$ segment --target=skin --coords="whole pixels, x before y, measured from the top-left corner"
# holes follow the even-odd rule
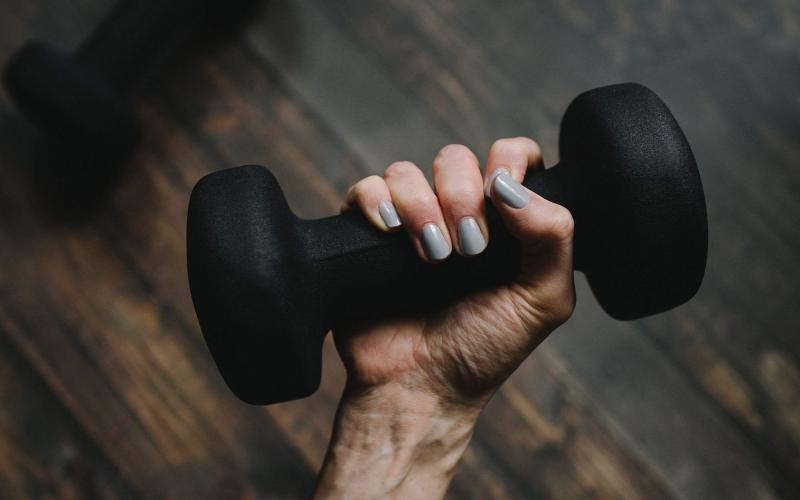
[[[442,311],[337,330],[333,336],[349,377],[338,410],[331,442],[319,478],[314,498],[443,498],[456,466],[468,444],[480,412],[499,387],[545,337],[570,317],[575,303],[572,263],[573,220],[568,210],[526,190],[530,198],[523,208],[512,208],[499,198],[492,185],[489,190],[491,202],[498,210],[508,230],[522,243],[521,273],[513,283],[469,296]],[[544,168],[539,146],[527,137],[500,139],[491,147],[483,175],[477,157],[463,145],[444,146],[433,162],[434,187],[430,186],[418,167],[406,161],[389,165],[383,177],[370,176],[355,184],[348,193],[344,210],[360,210],[380,230],[390,231],[377,212],[380,201],[392,201],[403,223],[399,229],[407,232],[421,259],[428,261],[421,243],[422,227],[431,222],[440,228],[452,250],[460,253],[457,226],[462,217],[475,217],[485,239],[490,242],[484,207],[484,188],[497,169],[506,169],[515,182],[521,182],[528,168]]]

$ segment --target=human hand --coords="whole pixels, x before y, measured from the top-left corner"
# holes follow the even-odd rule
[[[528,168],[544,168],[539,147],[530,138],[499,139],[490,149],[484,176],[475,155],[464,146],[450,145],[440,151],[433,163],[434,192],[419,168],[407,161],[390,164],[383,177],[368,176],[348,191],[345,209],[359,209],[380,231],[405,230],[421,258],[435,265],[454,250],[465,256],[479,255],[490,241],[483,197],[487,193],[510,233],[521,242],[521,271],[515,282],[473,294],[440,311],[334,330],[335,343],[349,376],[331,446],[317,491],[319,495],[339,493],[353,496],[355,484],[366,497],[385,494],[442,496],[454,467],[466,447],[478,413],[503,382],[544,338],[571,315],[575,302],[572,268],[573,220],[568,210],[531,192],[520,184]],[[368,465],[372,473],[357,473]]]
[[[401,380],[409,386],[456,405],[482,405],[496,389],[547,335],[570,316],[575,303],[572,268],[573,221],[569,211],[538,196],[519,184],[528,168],[542,168],[542,158],[538,145],[527,137],[497,140],[489,152],[484,182],[476,156],[464,146],[452,145],[442,149],[433,163],[435,193],[418,167],[406,161],[389,165],[383,178],[375,176],[365,178],[349,190],[346,207],[359,209],[381,230],[406,230],[421,259],[433,262],[445,259],[453,249],[466,256],[481,253],[489,240],[484,204],[484,186],[490,186],[491,199],[509,230],[522,244],[521,273],[513,283],[469,296],[442,311],[410,317],[397,318],[335,331],[336,344],[347,368],[350,389],[363,391]]]

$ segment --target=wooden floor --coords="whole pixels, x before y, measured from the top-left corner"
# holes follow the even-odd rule
[[[630,80],[646,83],[668,102],[694,147],[709,203],[710,249],[707,277],[696,300],[671,312],[637,322],[621,323],[604,316],[580,276],[577,312],[517,372],[487,408],[450,490],[451,498],[800,498],[800,4],[796,0],[540,1],[272,0],[240,38],[196,53],[145,89],[139,103],[147,136],[105,205],[86,220],[71,223],[44,207],[29,181],[37,142],[35,131],[0,94],[0,498],[302,498],[310,493],[328,438],[343,375],[333,348],[326,346],[324,387],[311,399],[265,408],[246,406],[229,394],[202,342],[187,287],[184,240],[187,199],[192,185],[207,172],[248,162],[272,167],[297,213],[310,217],[333,214],[349,184],[402,158],[427,167],[441,145],[464,142],[482,156],[496,137],[531,134],[543,145],[548,163],[556,162],[558,119],[571,98],[589,87]],[[72,48],[108,8],[111,0],[4,0],[0,5],[0,64],[24,41],[34,37]]]

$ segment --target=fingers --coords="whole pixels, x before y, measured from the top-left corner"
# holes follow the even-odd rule
[[[521,183],[528,168],[543,168],[543,161],[540,146],[534,141],[528,137],[501,138],[494,142],[490,149],[487,160],[486,171],[485,195],[490,198],[489,188],[493,181],[493,177],[502,169],[508,172],[511,178]]]
[[[543,164],[540,147],[530,138],[519,137],[496,140],[489,153],[485,177],[481,176],[479,161],[466,146],[450,145],[442,149],[433,162],[434,191],[419,168],[411,162],[396,162],[387,168],[383,178],[371,175],[354,185],[348,192],[344,210],[353,207],[360,209],[375,226],[386,232],[405,227],[420,258],[430,262],[442,261],[454,250],[465,256],[479,255],[488,245],[489,235],[483,196],[489,196],[504,220],[509,231],[526,246],[555,243],[570,259],[573,225],[572,217],[568,210],[537,195],[520,184],[528,168],[540,168]]]
[[[402,222],[392,201],[388,186],[382,177],[370,176],[363,179],[351,187],[348,191],[342,211],[352,208],[360,209],[369,220],[378,228],[385,231],[397,230],[401,226]]]
[[[439,201],[423,174],[417,166],[409,162],[396,162],[389,166],[385,172],[384,179],[400,217],[419,255],[426,261],[435,262],[443,260],[449,256],[452,250],[452,244],[448,229],[439,205]]]
[[[481,253],[487,246],[489,234],[486,222],[482,175],[477,157],[467,147],[460,145],[449,145],[442,149],[433,162],[433,175],[436,192],[451,239],[459,253],[466,256],[473,256]]]

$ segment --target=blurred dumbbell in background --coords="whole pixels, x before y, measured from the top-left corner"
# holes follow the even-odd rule
[[[229,35],[254,14],[260,2],[256,0],[120,0],[77,49],[70,54],[54,46],[35,41],[26,43],[12,57],[3,71],[3,81],[10,96],[20,111],[38,127],[44,140],[32,172],[35,184],[44,191],[46,200],[62,208],[71,208],[81,211],[94,205],[119,175],[121,168],[139,143],[142,132],[132,97],[168,60],[197,45]]]

